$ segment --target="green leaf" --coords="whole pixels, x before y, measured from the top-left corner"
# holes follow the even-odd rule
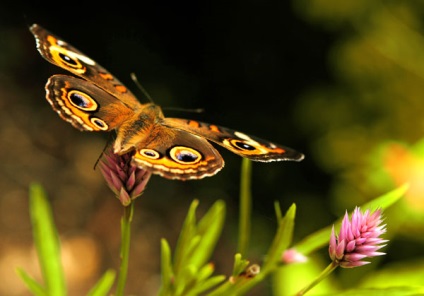
[[[239,253],[238,252],[235,256],[234,264],[233,269],[232,276],[235,277],[242,273],[247,267],[250,263],[248,260],[242,258],[242,255]]]
[[[280,266],[282,253],[291,243],[293,234],[296,206],[293,204],[286,213],[285,217],[281,217],[281,211],[277,202],[276,207],[276,214],[279,219],[277,232],[266,256],[266,259],[261,271],[252,277],[246,276],[241,273],[248,268],[248,260],[243,260],[240,254],[236,254],[232,280],[226,282],[211,293],[208,296],[231,295],[241,295],[245,294],[272,272],[276,270],[276,268]],[[246,267],[240,272],[243,265]]]
[[[206,291],[223,282],[226,278],[224,275],[219,275],[210,278],[202,282],[192,289],[186,296],[190,296],[189,295],[193,296],[198,295]]]
[[[52,213],[43,188],[38,184],[32,184],[30,187],[30,213],[34,239],[35,244],[45,285],[46,295],[59,296],[67,294],[65,285],[64,276],[61,264],[60,249],[60,245],[58,235],[54,223]]]
[[[276,215],[277,221],[281,221],[282,218],[283,220],[283,214],[282,216],[281,208],[278,201],[275,201],[274,204],[274,209],[276,213]]]
[[[304,239],[298,243],[293,247],[302,254],[306,255],[328,244],[332,226],[335,225],[339,225],[344,217],[340,217],[339,219],[332,224],[315,232],[315,233],[309,235]],[[403,197],[410,185],[405,184],[392,191],[389,192],[366,203],[359,207],[362,209],[370,209],[374,210],[380,207],[384,209],[392,205],[402,197]]]
[[[182,227],[175,251],[174,256],[174,273],[177,277],[181,270],[184,266],[183,262],[185,263],[186,259],[191,256],[186,252],[189,247],[192,239],[195,235],[195,222],[196,224],[195,212],[199,203],[198,200],[193,200],[188,211],[187,215]]]
[[[273,295],[296,295],[299,291],[312,283],[317,279],[317,275],[321,274],[326,267],[326,263],[319,256],[315,257],[309,258],[306,262],[282,265],[272,275],[272,279],[271,286],[273,291]],[[334,272],[328,276],[324,278],[308,292],[304,294],[306,296],[310,294],[313,295],[326,295],[331,292],[336,291],[340,288],[340,281],[334,278]]]
[[[162,242],[162,283],[159,294],[163,296],[174,295],[195,295],[196,291],[204,291],[212,287],[224,279],[221,277],[210,277],[214,270],[214,265],[208,262],[220,236],[224,222],[225,216],[225,203],[217,200],[197,224],[195,217],[198,201],[194,200],[189,209],[182,228],[177,244],[174,260],[174,264],[172,266],[171,252],[169,246],[164,239]]]
[[[225,204],[221,201],[217,200],[213,205],[196,226],[195,210],[197,209],[198,201],[193,202],[190,208],[183,226],[180,237],[177,244],[174,268],[175,275],[178,276],[184,266],[192,265],[198,268],[205,264],[210,257],[215,247],[221,233],[225,217]],[[182,261],[185,265],[180,265]]]
[[[354,289],[332,293],[327,293],[324,295],[331,296],[370,296],[368,295],[377,296],[409,296],[407,295],[413,296],[424,295],[424,287],[407,287],[401,286],[403,287],[397,287],[385,288],[375,289],[371,288],[365,289]]]
[[[25,284],[31,292],[33,294],[39,296],[47,296],[46,290],[45,290],[43,286],[42,286],[31,277],[24,271],[22,269],[18,268],[17,271],[18,274],[24,282]]]
[[[205,265],[199,270],[197,277],[197,280],[200,281],[206,280],[208,278],[212,275],[215,269],[213,263],[209,263]]]
[[[290,245],[292,241],[296,208],[295,204],[293,204],[286,213],[285,217],[279,219],[278,221],[279,223],[277,231],[271,246],[266,256],[266,260],[263,266],[262,274],[266,273],[274,269],[281,262],[281,258],[282,254]],[[276,204],[276,213],[277,217],[281,215],[280,205]]]
[[[114,282],[116,276],[116,272],[113,270],[107,270],[105,273],[95,285],[88,293],[87,296],[105,296],[109,295],[109,293]]]
[[[221,234],[225,218],[225,202],[218,200],[212,206],[199,222],[197,228],[196,234],[201,238],[198,244],[197,249],[193,251],[190,261],[190,263],[200,268],[202,265],[206,264],[214,250]]]
[[[162,279],[159,295],[163,296],[172,294],[171,293],[171,289],[172,289],[171,283],[174,275],[173,274],[172,265],[171,252],[170,247],[168,243],[165,239],[161,239],[161,281]]]

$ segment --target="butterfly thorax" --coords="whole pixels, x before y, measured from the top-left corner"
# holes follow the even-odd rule
[[[157,138],[157,134],[163,130],[157,127],[162,126],[164,116],[160,107],[152,103],[144,104],[134,112],[131,117],[127,119],[116,129],[117,137],[114,146],[114,152],[118,154],[124,154],[138,147],[142,147],[147,145],[152,141]]]

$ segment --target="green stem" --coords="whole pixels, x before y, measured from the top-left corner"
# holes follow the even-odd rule
[[[134,201],[132,201],[130,205],[126,207],[124,207],[124,211],[123,216],[121,219],[121,254],[120,252],[121,260],[120,271],[118,277],[116,292],[116,296],[123,296],[125,288],[127,278],[130,246],[131,230],[131,223],[133,218],[134,206]]]
[[[242,164],[241,176],[240,189],[240,205],[239,228],[239,243],[237,252],[245,256],[249,242],[250,235],[251,201],[251,161],[243,157]]]
[[[324,279],[339,266],[338,265],[337,263],[333,261],[333,262],[329,264],[323,272],[312,282],[297,293],[296,296],[301,296],[311,289],[321,281]]]

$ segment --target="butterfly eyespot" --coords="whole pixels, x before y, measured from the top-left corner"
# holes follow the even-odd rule
[[[71,104],[75,106],[77,108],[84,111],[95,111],[98,109],[98,105],[96,101],[86,94],[82,92],[74,90],[72,90],[67,95]]]
[[[51,46],[49,49],[52,56],[52,59],[56,62],[61,66],[65,68],[71,68],[70,71],[82,74],[86,72],[86,67],[79,61],[89,64],[91,64],[86,62],[92,61],[88,58],[83,57],[85,56],[79,54],[65,49],[65,48],[58,46]]]
[[[101,119],[96,117],[91,117],[93,118],[90,118],[91,123],[101,130],[108,130],[109,126],[106,123],[106,122]]]
[[[142,149],[138,152],[142,155],[148,158],[153,159],[158,159],[160,158],[160,154],[156,151],[151,149]]]
[[[251,151],[256,150],[256,147],[253,146],[248,144],[243,141],[237,140],[231,140],[230,142],[232,146],[238,149],[244,150],[248,150]]]
[[[185,164],[194,164],[198,162],[202,159],[202,155],[196,150],[187,147],[181,146],[176,146],[171,149],[170,148],[169,154],[172,159],[178,163]]]
[[[78,67],[79,63],[75,60],[73,59],[69,56],[63,53],[59,53],[58,55],[61,59],[63,62],[72,67]]]

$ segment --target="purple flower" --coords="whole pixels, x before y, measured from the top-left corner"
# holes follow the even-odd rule
[[[347,211],[343,219],[340,232],[338,236],[335,235],[334,227],[333,225],[329,246],[329,253],[330,257],[333,261],[333,263],[344,268],[351,268],[364,265],[371,262],[363,261],[366,257],[371,257],[385,255],[385,253],[379,252],[377,251],[384,246],[387,241],[379,237],[386,232],[386,224],[382,225],[382,210],[378,209],[372,213],[368,210],[363,213],[360,212],[360,208],[356,207],[350,221]]]
[[[102,174],[111,190],[113,191],[124,206],[128,206],[131,202],[133,200],[142,194],[151,175],[151,172],[136,166],[131,163],[132,157],[132,153],[123,154],[123,155],[114,154],[112,149],[107,149],[103,154],[100,163],[100,169]]]

